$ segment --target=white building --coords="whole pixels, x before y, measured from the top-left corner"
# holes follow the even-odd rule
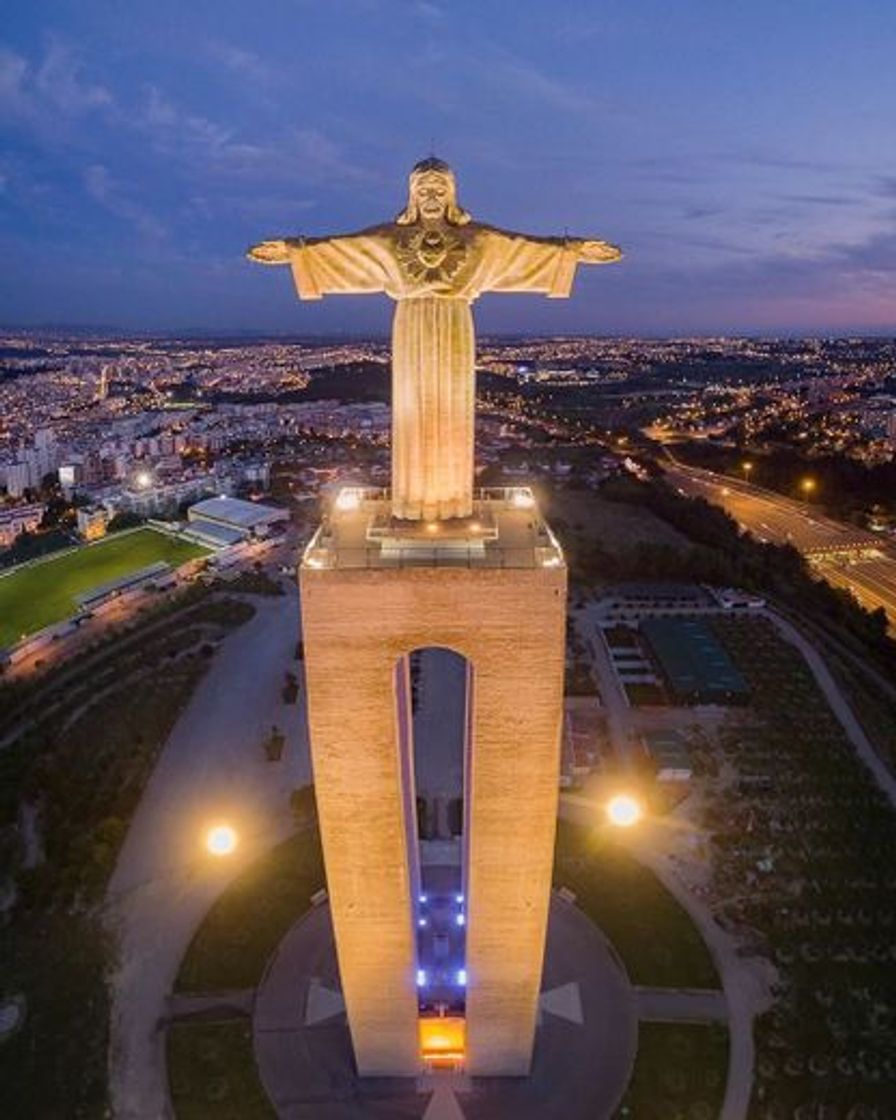
[[[42,504],[38,503],[6,509],[0,509],[0,547],[7,547],[13,544],[17,537],[23,532],[32,532],[38,528],[43,517],[46,507]]]
[[[275,524],[289,521],[289,510],[223,496],[209,499],[198,502],[188,510],[188,519],[192,528],[203,524],[222,527],[230,532],[238,533],[243,539],[267,536]]]

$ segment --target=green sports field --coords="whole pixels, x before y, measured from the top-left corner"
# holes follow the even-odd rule
[[[115,536],[57,558],[52,557],[28,567],[24,567],[0,579],[0,647],[11,645],[21,637],[74,614],[77,609],[76,596],[159,561],[164,561],[175,567],[193,558],[207,554],[207,550],[198,545],[177,540],[150,528],[142,528],[133,532]]]

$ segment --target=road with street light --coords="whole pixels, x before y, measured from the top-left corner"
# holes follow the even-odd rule
[[[872,534],[827,518],[813,508],[810,501],[798,501],[707,470],[683,465],[669,455],[669,461],[663,465],[668,481],[681,492],[692,497],[700,497],[723,508],[745,529],[761,540],[777,544],[790,544],[806,555],[819,575],[834,584],[850,590],[862,605],[871,610],[881,607],[888,613],[892,629],[896,629],[896,549]]]

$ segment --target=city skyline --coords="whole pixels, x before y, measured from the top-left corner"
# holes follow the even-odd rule
[[[0,238],[8,263],[0,296],[8,326],[114,327],[131,332],[247,331],[293,335],[386,334],[388,302],[347,298],[310,310],[254,275],[241,254],[262,231],[319,234],[365,226],[396,213],[403,201],[396,187],[415,160],[433,148],[457,168],[461,200],[479,220],[552,232],[557,218],[575,235],[604,236],[624,246],[627,261],[618,274],[583,276],[568,307],[526,306],[514,296],[484,298],[477,311],[483,334],[721,335],[888,334],[896,330],[896,183],[887,166],[888,95],[896,92],[887,61],[896,37],[896,16],[881,3],[781,11],[764,2],[741,14],[689,2],[671,16],[657,4],[607,5],[584,16],[565,6],[547,16],[534,3],[518,5],[513,27],[496,13],[417,2],[395,11],[371,0],[328,6],[274,4],[261,24],[235,5],[217,6],[213,33],[204,9],[129,8],[125,14],[99,2],[39,12],[18,6],[0,37]]]

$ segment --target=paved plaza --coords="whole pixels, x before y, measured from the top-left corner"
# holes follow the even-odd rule
[[[575,906],[553,896],[532,1075],[526,1079],[476,1078],[437,1075],[418,1079],[359,1079],[355,1074],[348,1029],[341,997],[329,909],[322,904],[291,929],[271,962],[256,997],[253,1025],[256,1057],[261,1079],[282,1120],[359,1120],[390,1118],[489,1120],[512,1115],[517,1120],[597,1120],[610,1116],[628,1081],[636,1049],[638,1002],[619,962],[603,935]]]

